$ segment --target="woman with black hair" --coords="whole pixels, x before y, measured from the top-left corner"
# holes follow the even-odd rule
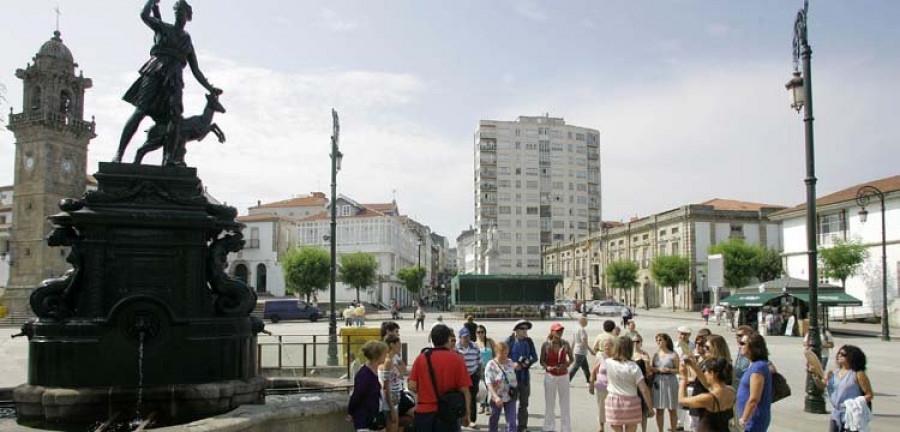
[[[695,396],[687,396],[687,385],[688,365],[683,364],[679,370],[684,379],[680,381],[678,400],[680,404],[689,408],[697,409],[699,420],[695,428],[695,432],[716,432],[729,430],[729,421],[733,416],[733,408],[736,396],[734,390],[729,386],[731,379],[729,368],[731,367],[727,359],[717,357],[706,360],[700,368],[704,380],[707,384],[708,391]]]
[[[836,353],[836,368],[828,371],[822,382],[826,386],[833,409],[830,418],[830,432],[837,432],[848,430],[862,430],[858,423],[863,418],[853,417],[852,412],[849,419],[846,401],[857,401],[850,404],[862,401],[857,398],[864,398],[866,404],[870,405],[873,398],[873,392],[870,381],[866,373],[866,357],[860,348],[852,345],[844,345]],[[848,423],[853,423],[853,429],[848,428]]]
[[[767,432],[771,419],[771,410],[773,385],[772,372],[769,366],[768,358],[769,354],[764,337],[755,332],[745,336],[739,341],[740,353],[751,361],[750,367],[742,377],[738,387],[737,400],[737,411],[739,418],[739,424],[747,432]]]

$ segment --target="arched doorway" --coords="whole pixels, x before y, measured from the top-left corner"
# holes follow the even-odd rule
[[[245,264],[236,264],[234,271],[234,277],[240,280],[246,284],[248,283],[248,270]]]
[[[267,277],[266,268],[264,264],[261,263],[257,265],[256,278],[256,289],[257,293],[265,293],[267,289],[266,286],[266,279]]]

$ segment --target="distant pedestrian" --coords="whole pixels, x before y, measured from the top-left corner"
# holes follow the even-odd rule
[[[418,305],[415,311],[415,322],[416,320],[415,328],[417,331],[421,328],[423,331],[425,326],[424,324],[425,316],[426,316],[422,306]]]
[[[749,368],[742,378],[738,388],[736,409],[739,417],[739,424],[747,432],[763,432],[767,431],[771,420],[772,386],[772,373],[769,366],[768,357],[769,353],[764,337],[756,333],[743,336],[740,346],[741,353],[752,362]]]
[[[345,321],[345,326],[348,327],[352,326],[354,323],[354,308],[352,304],[347,306],[344,310],[342,314]]]
[[[569,379],[570,381],[577,373],[580,368],[583,372],[587,381],[590,382],[590,370],[587,355],[590,352],[593,356],[594,352],[589,345],[586,328],[588,320],[584,317],[578,318],[578,326],[573,337],[573,347],[574,363],[572,368],[569,372]]]
[[[636,330],[636,324],[634,319],[631,319],[626,323],[625,328],[625,333],[622,335],[632,339],[636,336],[640,336],[639,335]]]
[[[871,416],[870,405],[874,396],[870,380],[866,373],[866,356],[858,347],[851,345],[844,345],[838,351],[836,358],[836,367],[828,371],[823,380],[823,384],[827,389],[832,408],[830,419],[830,432],[853,431],[868,430],[868,423]]]
[[[365,307],[362,303],[359,303],[354,310],[354,314],[355,322],[357,327],[361,327],[365,325],[365,318],[366,314]]]
[[[713,312],[715,316],[716,325],[719,327],[723,318],[724,310],[724,306],[720,304],[716,304],[713,309]]]
[[[605,320],[602,325],[602,332],[596,336],[591,346],[592,350],[598,355],[603,352],[602,349],[602,344],[604,340],[613,338],[616,327],[615,323],[611,320]]]
[[[606,420],[612,426],[614,431],[634,432],[643,418],[641,398],[638,397],[638,390],[642,393],[644,401],[652,401],[650,391],[644,381],[644,377],[639,368],[631,359],[633,355],[633,345],[631,339],[623,336],[613,340],[613,358],[606,359],[608,382],[607,390],[608,394],[605,402]],[[650,411],[649,416],[653,416],[654,412]]]
[[[633,318],[633,314],[631,310],[628,306],[623,306],[621,313],[622,323],[622,327],[626,327],[629,321]]]
[[[537,352],[532,339],[528,336],[527,332],[532,328],[532,323],[526,320],[520,320],[515,323],[513,333],[506,341],[510,348],[510,357],[515,364],[516,376],[518,384],[519,401],[518,399],[517,428],[519,432],[528,431],[529,412],[528,410],[531,386],[530,377],[530,367],[538,361]]]
[[[543,431],[552,431],[571,432],[570,393],[570,386],[568,376],[568,369],[573,361],[570,344],[563,338],[564,327],[559,323],[554,323],[550,328],[550,332],[546,341],[541,345],[540,362],[546,373],[544,379],[545,410]],[[556,429],[556,400],[558,396],[559,402],[561,427]]]
[[[704,325],[708,326],[709,322],[710,310],[709,306],[704,306],[701,311],[701,315],[704,321]]]
[[[382,430],[385,426],[384,422],[376,427],[377,422],[373,422],[378,416],[382,415],[380,402],[382,398],[381,394],[382,388],[378,378],[378,368],[384,361],[388,348],[385,343],[378,341],[369,341],[362,345],[361,351],[366,359],[365,365],[359,369],[354,378],[353,391],[349,399],[347,420],[353,423],[355,430]]]
[[[501,341],[496,344],[496,356],[488,362],[485,368],[485,381],[490,402],[489,432],[499,432],[499,418],[502,410],[505,415],[507,432],[517,432],[517,418],[516,408],[518,392],[518,383],[516,377],[515,363],[509,359],[509,347],[505,342]]]

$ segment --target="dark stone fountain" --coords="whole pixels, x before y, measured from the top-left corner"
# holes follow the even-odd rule
[[[263,324],[250,316],[257,296],[242,282],[224,273],[226,254],[240,250],[244,243],[234,208],[212,204],[203,196],[203,187],[193,168],[102,163],[96,176],[99,189],[78,200],[62,200],[60,213],[50,217],[54,227],[47,241],[52,245],[70,247],[68,259],[74,269],[61,278],[47,280],[32,294],[31,305],[38,318],[23,328],[29,339],[29,381],[15,390],[19,422],[86,423],[105,420],[117,411],[155,413],[157,421],[167,423],[188,421],[228,411],[242,404],[263,402],[264,379],[256,375],[256,336]]]
[[[14,389],[19,424],[72,430],[119,416],[126,422],[151,416],[157,424],[181,423],[226,412],[240,405],[264,403],[265,380],[257,375],[256,334],[264,329],[261,321],[249,316],[256,304],[255,292],[225,272],[227,254],[241,250],[244,242],[234,208],[210,203],[195,169],[184,165],[185,142],[203,139],[210,131],[224,142],[224,133],[211,121],[214,112],[225,112],[217,98],[223,92],[211,85],[201,73],[184,24],[192,18],[192,7],[184,0],[175,2],[175,23],[162,22],[157,0],[147,0],[140,17],[156,34],[150,58],[124,99],[136,107],[126,125],[113,163],[101,163],[96,174],[98,190],[60,202],[61,212],[50,217],[53,228],[47,239],[49,246],[67,247],[71,270],[61,277],[46,280],[33,292],[29,304],[37,317],[22,328],[29,340],[28,383]],[[143,119],[149,115],[155,122],[139,155],[163,147],[163,166],[121,163],[123,152]],[[208,92],[204,114],[182,119],[182,72],[186,64]]]

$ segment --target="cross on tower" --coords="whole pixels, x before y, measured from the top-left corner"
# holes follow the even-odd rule
[[[61,12],[58,4],[54,9],[54,10],[56,14],[56,31],[59,32],[59,28],[60,28],[59,24]]]

